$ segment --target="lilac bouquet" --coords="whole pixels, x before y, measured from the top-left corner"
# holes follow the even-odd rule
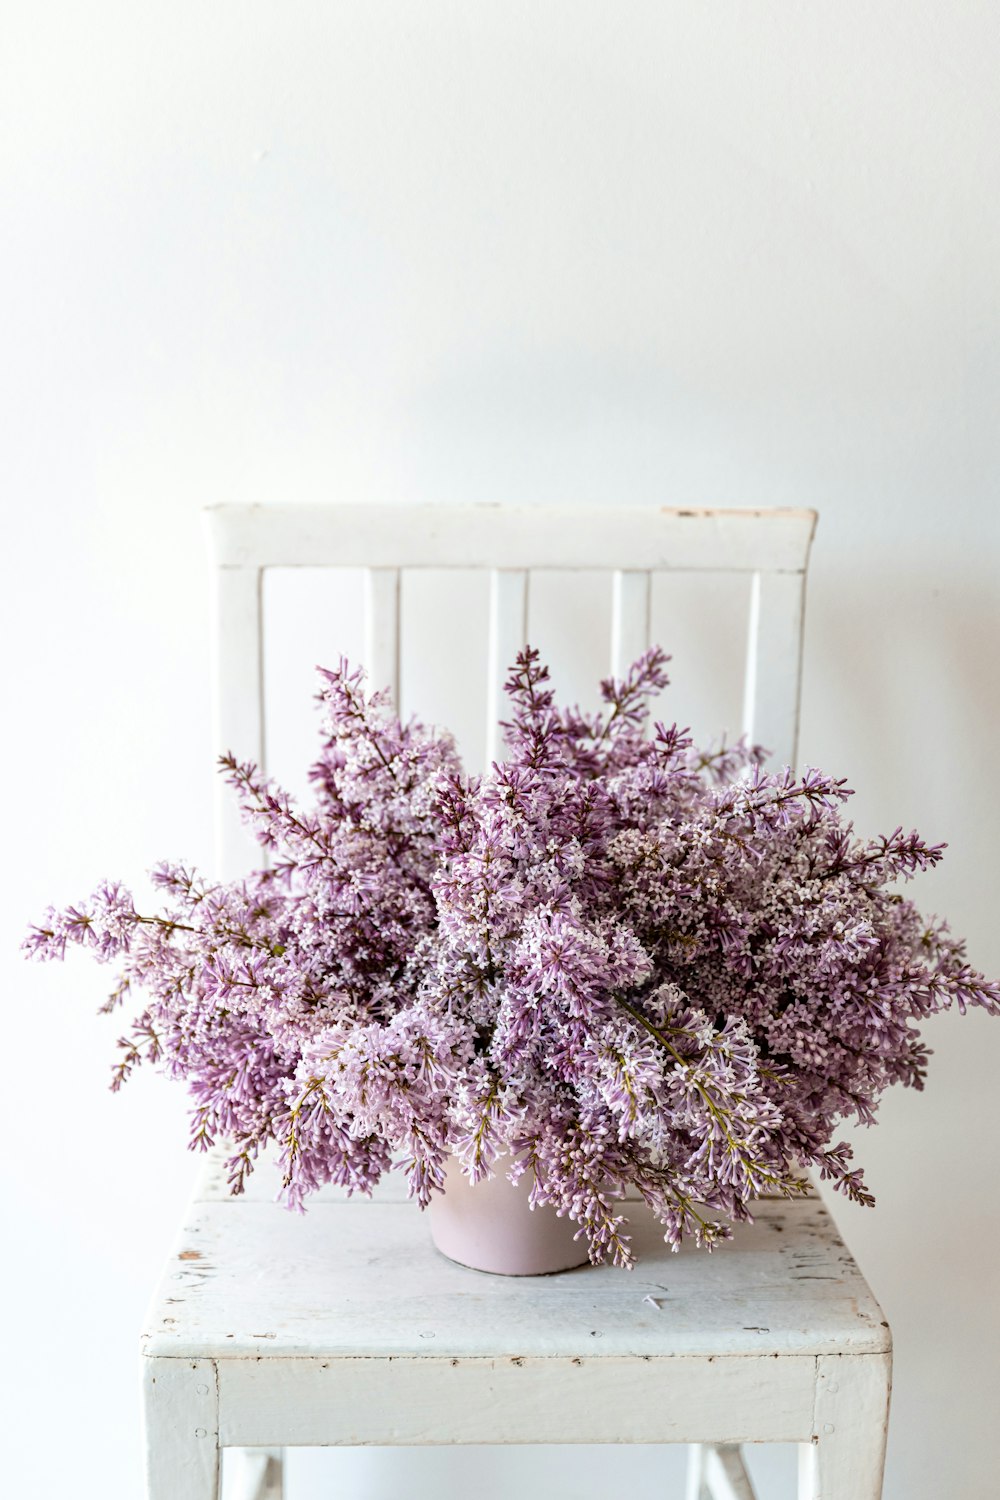
[[[973,970],[943,922],[927,921],[893,886],[942,857],[914,833],[861,840],[843,814],[847,785],[815,770],[766,772],[761,751],[744,743],[700,753],[678,727],[648,726],[650,698],[667,684],[664,653],[651,649],[623,679],[602,683],[603,713],[558,708],[536,650],[523,651],[509,679],[508,759],[478,777],[464,774],[450,735],[394,715],[385,692],[365,693],[360,671],[323,671],[324,742],[311,774],[317,804],[306,811],[253,767],[226,755],[221,765],[270,861],[240,882],[213,884],[180,864],[155,869],[163,909],[142,915],[123,885],[106,882],[87,903],[48,913],[24,944],[37,958],[61,958],[74,943],[121,970],[105,1010],[141,990],[146,1004],[121,1042],[113,1089],[143,1060],[186,1082],[193,1100],[192,1146],[228,1141],[231,1189],[238,1193],[262,1150],[277,1149],[291,1207],[327,1181],[367,1192],[390,1167],[402,1168],[421,1206],[442,1186],[446,1158],[456,1156],[473,1182],[497,1170],[532,1174],[532,1202],[549,1204],[578,1223],[595,1259],[632,1263],[621,1196],[637,1189],[675,1247],[688,1235],[710,1247],[765,1194],[798,1194],[808,1165],[860,1203],[873,1202],[835,1129],[841,1119],[871,1122],[882,1091],[893,1082],[921,1088],[928,1055],[916,1028],[922,1018],[955,1004],[1000,1012],[1000,988]]]

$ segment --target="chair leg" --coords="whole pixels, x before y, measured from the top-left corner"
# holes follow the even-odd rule
[[[172,1358],[143,1358],[143,1410],[146,1463],[146,1500],[218,1500],[220,1468],[217,1379],[213,1361]]]
[[[264,1485],[261,1495],[261,1500],[284,1500],[284,1473],[283,1450],[279,1449],[266,1450],[266,1462],[264,1476]]]
[[[688,1467],[686,1500],[756,1500],[755,1493],[745,1466],[740,1445],[720,1444],[690,1445]]]
[[[223,1500],[283,1500],[283,1453],[281,1449],[250,1448],[227,1448],[225,1452],[224,1467]]]
[[[812,1444],[800,1446],[798,1500],[881,1500],[891,1381],[891,1354],[820,1356],[817,1362],[817,1382],[814,1435]]]
[[[709,1446],[701,1444],[689,1444],[686,1478],[685,1500],[710,1500],[704,1480],[705,1459]]]

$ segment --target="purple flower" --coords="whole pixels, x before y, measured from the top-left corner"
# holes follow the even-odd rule
[[[269,868],[224,885],[183,865],[159,865],[152,874],[163,909],[141,915],[123,886],[105,882],[86,903],[47,912],[23,943],[30,956],[61,959],[73,943],[120,967],[106,1010],[141,993],[144,1007],[120,1041],[113,1088],[144,1060],[186,1083],[192,1102],[191,1147],[228,1141],[231,1189],[239,1193],[262,1150],[278,1154],[290,1207],[328,1181],[365,1193],[395,1164],[422,1205],[442,1185],[446,1157],[456,1155],[473,1181],[500,1169],[532,1176],[531,1198],[575,1219],[596,1258],[632,1263],[621,1196],[635,1188],[661,1221],[668,1242],[717,1243],[764,1192],[798,1193],[800,1167],[811,1165],[858,1203],[873,1201],[836,1130],[841,1120],[871,1121],[888,1085],[922,1086],[928,1057],[917,1024],[950,1005],[1000,1011],[1000,989],[969,966],[963,945],[892,888],[941,859],[916,833],[860,839],[843,813],[851,789],[819,771],[766,770],[762,751],[741,741],[699,752],[677,725],[647,731],[650,701],[667,684],[665,654],[652,649],[620,681],[605,681],[600,715],[559,708],[537,651],[524,650],[510,674],[507,758],[480,777],[465,776],[450,735],[399,719],[345,662],[322,675],[323,745],[310,774],[318,800],[305,809],[251,765],[226,755],[221,766],[269,858]]]

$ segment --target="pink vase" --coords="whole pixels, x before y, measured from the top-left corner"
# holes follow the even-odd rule
[[[448,1258],[473,1269],[505,1275],[545,1275],[581,1266],[589,1260],[587,1238],[574,1239],[578,1224],[547,1206],[530,1208],[531,1173],[527,1171],[515,1185],[507,1179],[503,1159],[494,1164],[494,1176],[472,1185],[454,1158],[450,1158],[446,1170],[444,1194],[434,1194],[429,1209],[431,1235],[436,1248]]]

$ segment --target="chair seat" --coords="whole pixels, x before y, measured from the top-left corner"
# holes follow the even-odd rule
[[[711,1254],[689,1248],[671,1254],[643,1204],[626,1205],[640,1262],[634,1271],[589,1266],[548,1277],[511,1278],[479,1273],[452,1263],[434,1250],[425,1218],[393,1179],[368,1200],[328,1189],[312,1200],[306,1216],[290,1214],[273,1202],[276,1178],[262,1167],[243,1198],[229,1198],[219,1160],[208,1163],[148,1316],[142,1342],[147,1374],[147,1420],[156,1424],[158,1410],[220,1446],[544,1442],[816,1442],[835,1429],[830,1417],[839,1390],[851,1391],[850,1421],[862,1421],[869,1397],[886,1404],[890,1334],[885,1319],[819,1198],[762,1200],[755,1223],[738,1227],[733,1241]],[[197,1444],[184,1462],[202,1464]]]
[[[885,1319],[819,1197],[762,1200],[753,1225],[737,1226],[734,1239],[710,1254],[687,1246],[672,1254],[657,1225],[641,1202],[625,1204],[639,1263],[630,1273],[605,1264],[541,1277],[504,1277],[476,1272],[447,1260],[433,1248],[425,1215],[405,1195],[405,1182],[394,1173],[370,1200],[329,1188],[310,1200],[306,1215],[291,1214],[274,1202],[278,1179],[268,1167],[259,1168],[242,1198],[230,1198],[219,1161],[213,1158],[203,1175],[143,1331],[147,1355],[220,1359],[409,1357],[572,1358],[807,1355],[884,1352],[890,1345]]]

